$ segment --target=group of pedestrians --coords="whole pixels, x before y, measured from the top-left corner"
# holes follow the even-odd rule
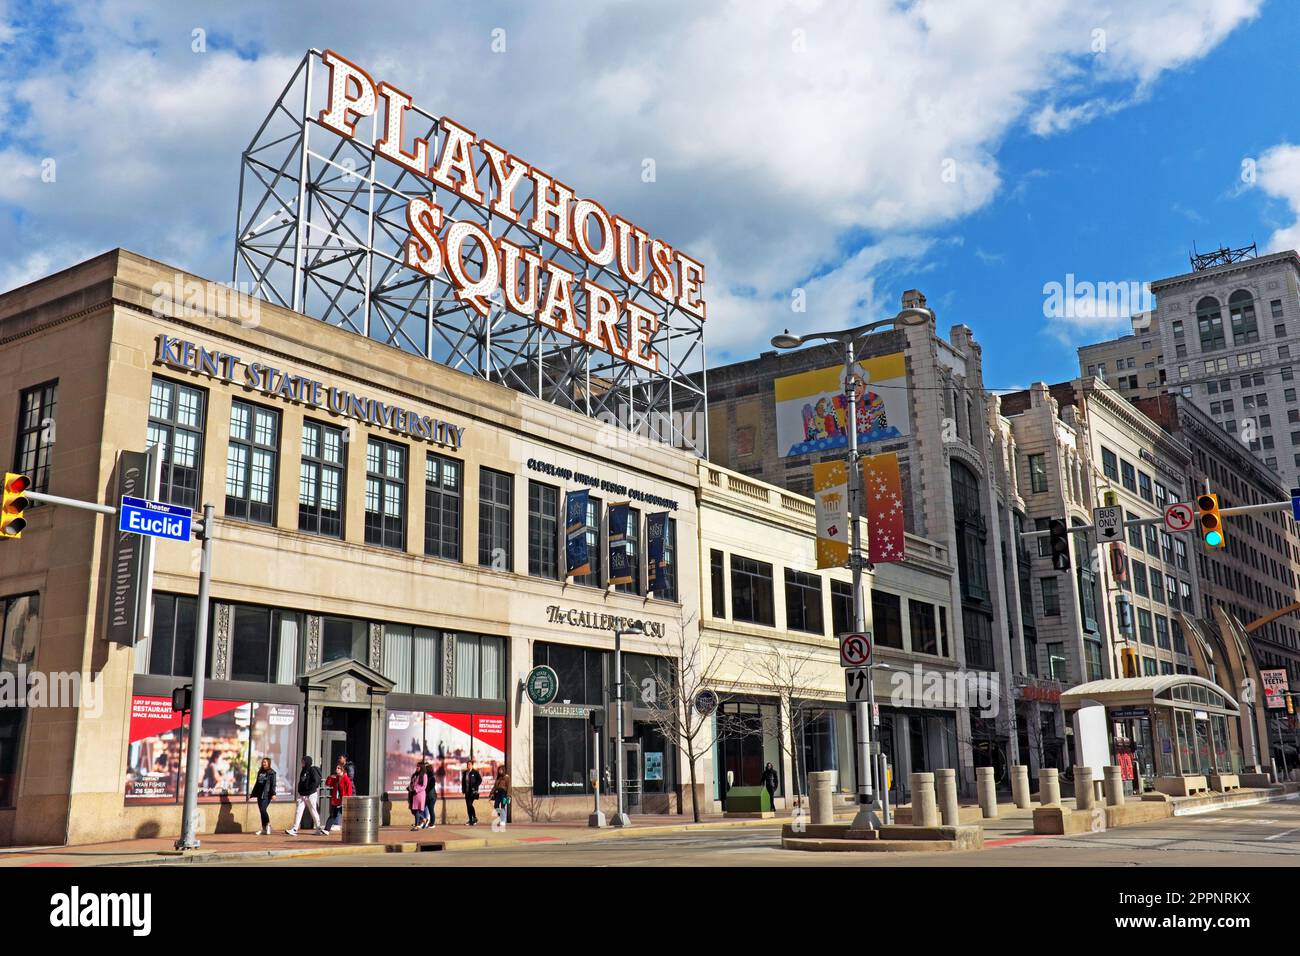
[[[409,805],[414,815],[413,832],[433,826],[433,806],[436,800],[436,784],[431,763],[422,758],[411,776],[407,788]],[[475,805],[480,796],[483,780],[481,773],[470,760],[461,776],[462,791],[466,805],[468,827],[477,825],[478,819]],[[510,779],[508,770],[502,765],[489,796],[498,818],[504,819],[510,801],[509,794]]]
[[[315,834],[327,835],[337,828],[341,819],[343,798],[355,794],[355,767],[346,755],[340,755],[332,773],[323,778],[321,769],[314,764],[311,756],[303,756],[296,786],[296,805],[294,823],[285,832],[293,837],[298,834],[304,813],[310,814]],[[277,786],[277,775],[269,758],[263,757],[251,794],[257,801],[261,823],[258,835],[271,835],[269,805],[275,797]],[[328,787],[330,793],[329,814],[326,823],[322,825],[317,805],[321,785]]]
[[[346,755],[340,755],[331,774],[325,778],[310,756],[303,756],[296,786],[296,806],[293,825],[284,832],[292,836],[297,836],[305,813],[310,815],[315,834],[327,835],[333,832],[341,820],[343,799],[355,794],[355,767]],[[413,832],[433,826],[433,808],[437,793],[432,763],[422,758],[407,783],[408,803],[414,815]],[[277,792],[277,774],[269,757],[264,757],[261,761],[251,794],[257,803],[261,822],[258,835],[271,834],[269,807]],[[461,781],[467,812],[467,826],[478,825],[475,803],[479,799],[483,781],[482,775],[471,760],[466,766]],[[489,795],[495,814],[504,822],[510,801],[510,774],[502,765]],[[321,786],[329,788],[329,815],[323,826],[317,806]]]

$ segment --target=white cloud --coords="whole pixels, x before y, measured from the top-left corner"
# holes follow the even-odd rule
[[[25,233],[0,246],[0,255],[73,236],[96,250],[121,244],[222,280],[228,277],[240,154],[309,44],[337,49],[408,91],[426,108],[457,119],[701,258],[708,266],[711,356],[749,350],[787,319],[791,289],[808,289],[808,320],[832,325],[897,304],[876,299],[877,281],[889,267],[911,262],[947,226],[988,204],[1002,188],[997,155],[1003,137],[1022,123],[1049,131],[1093,118],[1104,104],[1123,104],[1127,86],[1144,90],[1162,74],[1201,56],[1257,11],[1258,0],[1161,0],[1157,3],[1042,1],[1024,4],[873,0],[806,0],[790,4],[664,2],[658,5],[478,5],[437,21],[437,29],[402,29],[411,15],[372,1],[360,16],[340,8],[232,0],[204,13],[137,0],[114,0],[67,11],[84,22],[55,41],[55,55],[41,62],[0,61],[0,118],[27,116],[0,149],[59,160],[58,186],[0,178],[0,202],[24,222]],[[190,52],[191,29],[207,29],[209,53]],[[506,30],[506,53],[492,53],[492,29]],[[656,160],[657,182],[641,182],[641,163]],[[1089,48],[1097,28],[1106,30],[1106,53]]]
[[[1284,143],[1273,146],[1258,158],[1256,165],[1256,181],[1259,187],[1267,196],[1284,201],[1294,221],[1290,224],[1275,231],[1269,238],[1266,251],[1271,252],[1300,249],[1300,146]]]

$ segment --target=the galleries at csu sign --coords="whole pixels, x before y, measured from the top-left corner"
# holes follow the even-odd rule
[[[440,118],[434,145],[407,129],[412,97],[386,82],[376,82],[367,71],[331,50],[321,57],[329,70],[327,107],[316,117],[319,123],[350,140],[359,140],[386,159],[453,193],[455,203],[465,200],[598,267],[617,272],[621,279],[701,321],[705,320],[704,265],[588,198],[580,198],[564,183],[446,117]],[[452,219],[434,198],[417,196],[409,200],[405,218],[410,234],[403,251],[408,268],[449,282],[459,298],[485,317],[499,298],[508,310],[650,371],[659,371],[659,357],[651,344],[662,320],[655,311],[573,272],[530,247],[492,234],[478,221]]]

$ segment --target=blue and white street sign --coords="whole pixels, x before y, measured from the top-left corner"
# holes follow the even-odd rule
[[[187,508],[130,496],[122,496],[119,512],[119,531],[182,541],[190,541],[192,529],[192,512]]]
[[[1300,522],[1300,488],[1291,488],[1291,502],[1293,517]]]

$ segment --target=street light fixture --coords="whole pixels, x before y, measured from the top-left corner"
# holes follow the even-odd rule
[[[848,462],[849,520],[851,535],[849,563],[851,572],[855,632],[865,631],[865,600],[862,589],[862,559],[860,523],[861,501],[857,420],[857,382],[853,372],[856,340],[878,329],[889,327],[917,327],[933,321],[934,315],[928,308],[906,307],[893,317],[846,330],[795,335],[786,330],[770,340],[775,349],[793,349],[813,340],[826,340],[840,343],[845,351],[845,372],[844,385],[848,408],[849,458]],[[881,822],[876,811],[882,811],[888,823],[887,802],[882,802],[874,777],[879,774],[879,783],[884,784],[884,770],[876,768],[871,746],[871,721],[875,711],[874,677],[867,682],[868,701],[856,704],[857,741],[856,747],[860,771],[858,783],[858,810],[850,829],[877,829]]]
[[[644,627],[638,622],[632,622],[625,627],[614,629],[615,642],[614,653],[616,708],[615,724],[616,728],[616,773],[615,786],[617,798],[615,815],[611,822],[614,827],[627,827],[631,824],[625,811],[624,796],[624,753],[623,672],[621,656],[621,640],[623,635],[640,636],[644,635]]]

